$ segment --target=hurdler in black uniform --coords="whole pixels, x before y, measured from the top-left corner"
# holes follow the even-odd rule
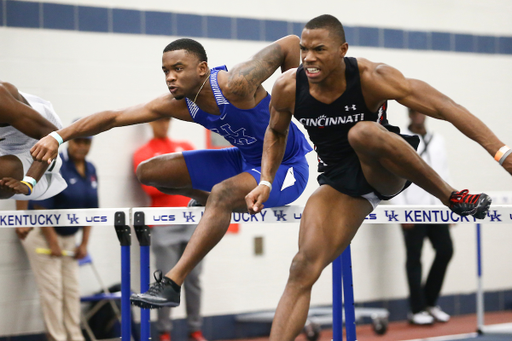
[[[346,68],[345,74],[346,80],[346,89],[343,94],[330,104],[326,104],[317,100],[310,94],[308,80],[302,65],[297,69],[296,80],[296,95],[294,115],[297,120],[304,125],[309,134],[311,140],[314,144],[318,157],[318,171],[322,173],[318,178],[319,185],[327,184],[342,193],[355,197],[373,193],[380,199],[389,199],[394,196],[384,196],[372,187],[365,179],[358,157],[348,141],[348,132],[356,124],[361,121],[369,121],[378,122],[390,131],[400,134],[399,128],[388,124],[386,113],[386,103],[376,112],[372,112],[367,108],[362,93],[358,66],[356,58],[344,57]],[[417,149],[420,140],[417,136],[401,135],[410,145]],[[410,184],[409,180],[404,187],[405,190]]]

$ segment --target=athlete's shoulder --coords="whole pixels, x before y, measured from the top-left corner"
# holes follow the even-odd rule
[[[380,94],[387,99],[392,99],[395,92],[406,92],[409,85],[402,73],[395,68],[387,64],[379,62],[373,62],[363,58],[357,58],[362,88],[370,90],[376,94]]]
[[[279,76],[274,85],[273,92],[272,92],[274,95],[274,91],[281,91],[287,93],[291,91],[295,94],[296,82],[296,77],[298,68],[293,68],[286,71]]]
[[[280,111],[288,111],[292,112],[295,104],[296,92],[296,78],[297,70],[296,68],[292,68],[280,75],[274,84],[272,91],[271,100],[271,105],[275,110]]]
[[[365,58],[359,57],[355,58],[357,61],[357,65],[361,76],[371,76],[372,73],[376,72],[377,69],[379,65],[384,65],[383,63],[379,63],[373,62]]]
[[[6,82],[0,80],[0,95],[1,97],[3,91],[5,93],[3,94],[8,94],[18,100],[18,101],[22,101],[22,98],[17,88],[13,84]]]

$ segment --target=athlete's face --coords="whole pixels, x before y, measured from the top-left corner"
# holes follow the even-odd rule
[[[305,28],[302,33],[300,45],[302,62],[308,79],[311,83],[318,83],[326,79],[331,73],[335,69],[339,68],[343,65],[342,61],[348,49],[348,43],[341,43],[340,39],[333,37],[328,29],[307,29]]]
[[[206,62],[201,62],[197,56],[184,50],[175,50],[175,51],[164,52],[162,59],[162,69],[164,73],[167,86],[172,95],[177,99],[182,99],[185,97],[194,97],[202,83],[201,77],[205,75],[208,71],[208,67]]]

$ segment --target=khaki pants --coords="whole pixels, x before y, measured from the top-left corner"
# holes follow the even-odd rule
[[[31,231],[23,242],[23,245],[27,253],[36,281],[38,288],[43,316],[50,340],[61,341],[83,341],[84,339],[80,326],[80,290],[79,283],[78,262],[71,257],[52,257],[49,255],[36,253],[36,248],[48,248],[48,244],[39,227]],[[59,244],[62,250],[74,250],[76,246],[75,241],[75,235],[70,236],[59,236]]]

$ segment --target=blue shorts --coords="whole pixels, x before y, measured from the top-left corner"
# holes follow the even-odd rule
[[[239,149],[234,147],[223,149],[186,151],[182,152],[192,181],[192,188],[211,192],[213,186],[227,179],[242,173],[246,172],[252,175],[258,184],[260,180],[261,170],[261,165],[252,165],[246,162]],[[296,200],[303,192],[307,184],[309,176],[309,166],[305,157],[291,163],[282,163],[278,169],[273,182],[269,199],[265,203],[266,208],[286,205]]]

